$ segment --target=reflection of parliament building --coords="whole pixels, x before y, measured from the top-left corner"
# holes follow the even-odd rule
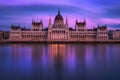
[[[88,41],[103,40],[107,40],[109,39],[107,27],[105,26],[98,26],[97,28],[91,29],[86,29],[86,23],[85,19],[83,22],[78,22],[76,19],[75,28],[75,29],[71,28],[70,29],[68,25],[68,21],[67,17],[64,24],[64,20],[60,13],[60,10],[59,10],[57,15],[54,20],[54,24],[52,24],[51,16],[49,19],[49,23],[48,28],[43,29],[43,23],[42,21],[38,22],[34,22],[36,21],[32,20],[32,28],[30,29],[22,28],[19,26],[13,26],[12,24],[11,28],[9,40],[14,41]]]

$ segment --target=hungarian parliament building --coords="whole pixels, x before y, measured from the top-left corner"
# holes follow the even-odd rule
[[[86,28],[86,20],[85,20],[82,22],[80,22],[76,20],[75,24],[75,28],[70,28],[69,25],[67,17],[66,18],[65,22],[64,24],[64,20],[61,14],[60,15],[60,10],[58,10],[58,14],[56,16],[54,20],[54,23],[52,24],[51,16],[49,19],[48,28],[44,28],[43,23],[42,21],[37,22],[34,20],[32,20],[32,28],[30,29],[28,29],[18,26],[11,25],[10,36],[9,35],[9,40],[14,41],[89,41],[102,40],[106,40],[110,39],[110,37],[108,33],[107,26],[97,26],[97,28],[89,29]],[[120,36],[114,35],[116,36],[112,35],[112,37],[119,38]]]

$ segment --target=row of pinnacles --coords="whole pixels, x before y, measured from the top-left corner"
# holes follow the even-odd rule
[[[51,16],[49,19],[48,28],[44,28],[42,20],[41,20],[38,22],[37,22],[34,20],[32,20],[32,28],[30,29],[22,28],[19,26],[15,26],[11,25],[11,28],[9,40],[18,41],[18,40],[23,41],[87,41],[104,40],[108,40],[109,36],[108,35],[108,31],[106,26],[98,26],[97,28],[91,29],[86,29],[86,20],[82,21],[84,22],[78,22],[76,19],[75,28],[76,29],[70,28],[69,29],[68,19],[66,16],[66,20],[64,24],[64,20],[61,14],[60,15],[60,10],[58,10],[58,13],[54,20],[54,23],[52,24]]]
[[[35,22],[35,20],[32,20],[32,31],[39,31],[43,30],[43,23],[41,19],[40,22]]]

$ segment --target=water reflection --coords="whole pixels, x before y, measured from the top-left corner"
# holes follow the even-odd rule
[[[120,45],[114,44],[108,45],[110,44],[98,44],[100,45],[93,44],[95,45],[89,44],[87,45],[85,44],[42,44],[19,44],[15,45],[9,45],[5,46],[5,45],[0,46],[0,63],[2,64],[0,69],[4,73],[0,73],[3,76],[8,76],[7,78],[13,79],[17,79],[18,80],[18,77],[15,77],[13,76],[26,77],[21,80],[31,79],[38,80],[43,80],[47,79],[47,80],[51,79],[56,80],[67,80],[65,79],[73,80],[73,79],[77,80],[81,79],[83,80],[96,79],[98,80],[98,78],[103,80],[110,79],[115,79],[117,76],[120,70],[119,68],[120,66],[119,62],[120,58]],[[6,77],[3,77],[3,79],[6,79]],[[109,76],[109,75],[113,75],[114,76]]]

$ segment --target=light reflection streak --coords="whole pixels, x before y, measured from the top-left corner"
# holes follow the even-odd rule
[[[82,69],[83,67],[84,69],[83,71],[87,71],[85,69],[86,69],[90,70],[98,65],[98,63],[100,63],[104,61],[104,63],[107,63],[108,61],[109,60],[105,58],[109,56],[108,55],[107,46],[105,45],[101,45],[97,46],[93,45],[75,45],[57,44],[49,44],[45,45],[41,44],[42,45],[12,45],[11,48],[11,58],[12,66],[14,65],[12,64],[19,66],[19,68],[25,67],[23,68],[25,69],[32,70],[34,68],[38,68],[36,67],[41,66],[40,68],[46,72],[51,68],[51,72],[52,70],[54,71],[61,70],[76,71],[76,70],[78,67]],[[98,47],[100,48],[95,48]],[[96,52],[97,50],[97,54]]]

